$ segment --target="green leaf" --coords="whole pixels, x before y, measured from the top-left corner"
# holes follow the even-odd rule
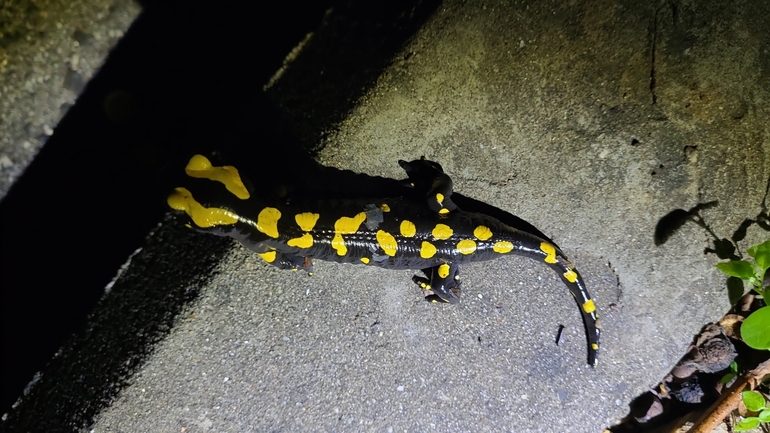
[[[765,400],[762,394],[755,391],[745,391],[741,393],[743,401],[747,409],[752,412],[757,412],[765,408]]]
[[[770,349],[770,306],[766,306],[757,310],[746,318],[740,329],[742,339],[748,346],[754,349],[761,350]]]
[[[730,305],[734,305],[738,303],[738,302],[744,294],[745,290],[745,286],[744,281],[737,277],[729,276],[727,279],[726,283],[729,301],[730,301]]]
[[[724,375],[720,381],[722,385],[724,385],[728,383],[734,378],[736,377],[736,374],[734,373],[728,373]]]
[[[716,267],[726,274],[732,276],[740,278],[744,280],[748,280],[754,276],[754,268],[751,263],[741,260],[739,261],[733,261],[722,263],[716,264]]]
[[[770,409],[766,409],[762,411],[759,413],[758,418],[761,422],[770,423]]]
[[[721,379],[721,384],[725,385],[731,381],[737,376],[738,370],[738,365],[736,361],[732,361],[729,366],[730,369],[730,373],[725,374]]]
[[[756,263],[760,268],[763,272],[769,268],[770,268],[770,240],[769,240],[761,244],[756,245],[748,249],[748,254],[753,257]]]
[[[744,431],[751,430],[759,426],[760,422],[757,417],[747,417],[742,420],[735,425],[734,431]]]

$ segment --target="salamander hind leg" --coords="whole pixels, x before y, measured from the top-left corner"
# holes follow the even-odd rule
[[[415,275],[412,280],[426,293],[425,299],[430,302],[440,302],[457,303],[461,294],[459,279],[459,266],[447,263],[421,270],[428,278]]]
[[[456,211],[458,208],[451,199],[453,191],[453,184],[451,179],[448,175],[444,173],[440,164],[426,159],[423,157],[419,160],[408,162],[399,159],[399,164],[406,172],[409,178],[406,182],[418,192],[426,197],[429,208],[440,215],[446,216],[451,212]]]
[[[310,275],[312,275],[313,267],[311,259],[303,256],[287,254],[276,251],[269,251],[264,253],[258,253],[259,256],[268,263],[281,269],[287,269],[296,270],[303,269]]]

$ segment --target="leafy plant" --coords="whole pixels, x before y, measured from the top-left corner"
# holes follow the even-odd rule
[[[730,372],[726,374],[722,377],[721,382],[724,386],[730,382],[737,376],[738,372],[738,365],[736,361],[732,361],[729,367],[730,368]]]
[[[765,300],[770,299],[770,285],[764,286],[766,272],[770,266],[770,240],[763,243],[753,246],[747,250],[748,255],[754,259],[754,263],[743,260],[735,260],[717,264],[716,267],[729,276],[736,277],[748,282],[753,290]],[[747,317],[741,326],[741,336],[743,340],[749,347],[759,350],[770,350],[770,305],[760,308]]]
[[[751,313],[743,322],[740,329],[742,340],[750,347],[757,350],[770,350],[770,308],[767,304],[770,297],[770,285],[765,284],[766,273],[770,265],[770,240],[747,249],[747,253],[753,259],[753,263],[745,260],[734,260],[716,265],[721,271],[728,275],[748,282],[753,290],[764,299],[766,305]],[[741,395],[744,404],[749,412],[757,413],[757,416],[745,417],[735,425],[734,431],[747,431],[756,428],[762,423],[770,423],[770,409],[764,396],[757,391],[744,391]],[[735,377],[738,372],[737,365],[734,361],[730,366],[730,372],[722,378],[723,383],[727,383]]]
[[[768,406],[764,396],[758,392],[754,391],[745,391],[741,394],[744,404],[749,412],[758,412],[757,416],[746,417],[739,422],[734,427],[734,431],[744,431],[751,430],[759,426],[761,422],[766,423],[770,422],[770,409]]]

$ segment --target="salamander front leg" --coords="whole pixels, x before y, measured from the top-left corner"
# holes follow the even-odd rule
[[[425,291],[426,295],[425,300],[432,302],[440,302],[457,303],[461,294],[459,279],[459,266],[452,264],[442,264],[431,268],[423,269],[423,272],[428,278],[417,276],[413,276],[413,280],[419,287]]]

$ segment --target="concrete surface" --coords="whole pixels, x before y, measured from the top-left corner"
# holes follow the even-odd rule
[[[98,0],[69,2],[20,0],[4,2],[0,6],[0,124],[2,128],[0,135],[0,197],[4,197],[13,182],[21,174],[83,89],[102,64],[110,49],[122,36],[139,12],[137,3],[126,0]]]
[[[720,317],[729,306],[723,277],[712,267],[718,258],[703,253],[713,239],[703,229],[687,224],[659,248],[652,243],[656,222],[669,211],[717,199],[720,205],[702,214],[719,237],[729,237],[742,221],[759,213],[768,175],[770,54],[769,5],[757,3],[679,1],[650,6],[643,2],[605,1],[538,4],[446,1],[342,123],[327,135],[318,158],[325,165],[390,177],[403,177],[395,160],[426,156],[441,163],[454,180],[456,190],[519,215],[552,237],[576,263],[595,299],[603,322],[602,349],[597,370],[586,367],[583,329],[573,301],[551,271],[527,259],[512,259],[463,267],[464,300],[456,306],[426,304],[410,280],[412,273],[317,262],[313,277],[273,269],[238,245],[232,249],[205,288],[123,388],[117,400],[84,430],[98,432],[161,431],[471,431],[596,432],[626,414],[628,401],[665,375],[703,325]],[[153,238],[173,239],[177,229],[166,221],[113,288],[105,303],[131,275],[143,272],[150,282],[168,263],[132,270],[137,261],[145,263],[160,251]],[[768,235],[752,227],[741,250]],[[192,235],[173,248],[183,250],[201,239]],[[566,326],[563,345],[553,343],[560,324]]]

